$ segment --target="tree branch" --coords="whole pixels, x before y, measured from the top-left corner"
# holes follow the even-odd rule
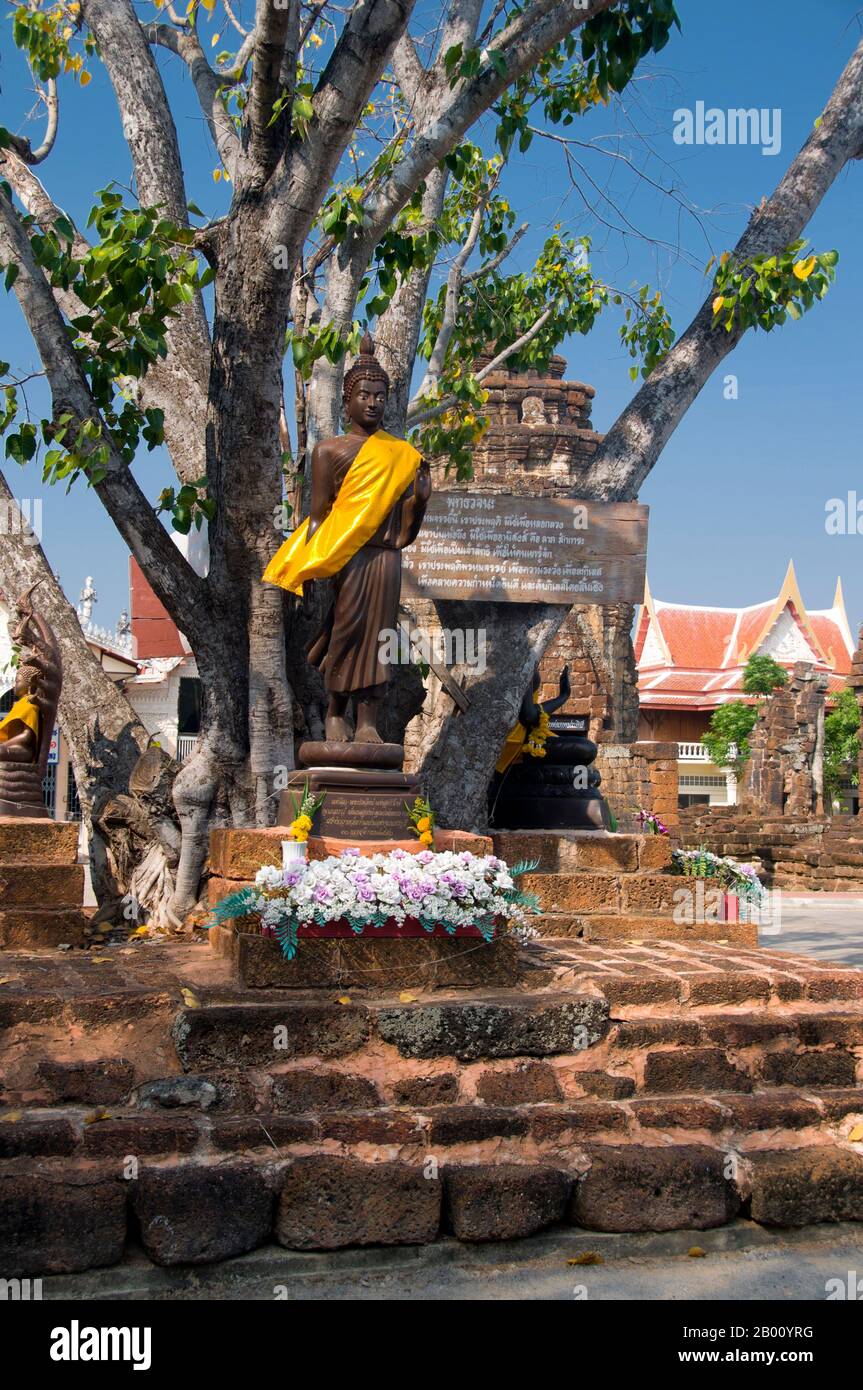
[[[589,0],[585,9],[576,9],[570,0],[535,0],[504,28],[493,43],[502,60],[497,67],[486,66],[475,78],[457,85],[450,95],[443,69],[443,53],[436,64],[436,99],[428,102],[429,118],[424,128],[418,135],[410,152],[368,205],[370,236],[378,238],[411,196],[430,170],[454,147],[468,129],[507,88],[568,34],[599,13],[611,7],[618,0]]]
[[[529,229],[529,223],[523,223],[516,231],[503,249],[490,260],[473,271],[464,275],[462,284],[467,284],[478,280],[495,271],[512,252]]]
[[[341,158],[350,141],[361,114],[411,16],[416,0],[359,0],[353,6],[333,52],[318,83],[313,99],[314,113],[304,139],[292,138],[273,175],[268,186],[267,231],[271,245],[285,244],[290,262],[297,259],[314,217],[330,185]]]
[[[275,102],[283,92],[283,63],[293,70],[299,39],[299,0],[289,0],[285,8],[275,8],[271,0],[257,0],[254,39],[252,83],[248,102],[245,134],[248,141],[249,181],[256,186],[263,186],[272,172],[285,145],[286,132],[290,129],[291,92],[294,80],[292,70],[285,90],[287,97],[286,106],[277,120],[273,119]]]
[[[207,628],[206,587],[171,540],[131,472],[112,446],[106,478],[93,487],[160,599],[179,626],[193,641],[195,633]],[[78,425],[88,419],[100,419],[100,414],[78,364],[67,330],[49,285],[40,267],[36,264],[26,232],[5,190],[0,189],[0,256],[5,264],[15,263],[19,270],[13,286],[44,366],[51,389],[55,416],[67,410]]]
[[[607,434],[590,468],[590,495],[599,499],[633,499],[680,421],[718,365],[729,355],[744,334],[738,326],[729,332],[714,323],[710,294],[690,325],[646,381]],[[777,254],[798,239],[840,171],[859,155],[863,142],[863,43],[859,45],[840,77],[817,128],[813,130],[771,198],[754,212],[732,255],[740,260]]]
[[[136,382],[137,399],[142,406],[162,409],[165,420],[165,438],[177,475],[182,482],[191,482],[204,474],[204,444],[201,436],[202,424],[194,409],[195,383],[189,380],[190,365],[179,352],[152,363],[147,374]],[[22,205],[44,231],[52,229],[61,216],[73,227],[72,255],[81,261],[93,248],[75,226],[68,214],[55,203],[33,171],[14,152],[0,150],[0,175],[6,178]],[[66,319],[89,315],[91,311],[70,288],[51,287],[54,297]]]
[[[418,399],[426,396],[437,387],[442,374],[450,342],[455,329],[458,311],[459,296],[463,280],[464,268],[478,241],[485,209],[494,183],[484,193],[472,217],[468,233],[463,246],[455,257],[447,277],[445,301],[441,324],[429,360],[429,364],[417,393]]]
[[[133,162],[138,199],[143,206],[163,206],[168,217],[181,226],[188,227],[187,200],[175,124],[150,46],[129,0],[82,0],[82,16],[99,44],[101,58],[111,80]],[[164,393],[166,416],[171,414],[175,466],[183,476],[201,477],[206,471],[205,438],[210,357],[210,338],[202,297],[198,293],[172,320],[167,336],[169,355],[154,379]]]
[[[39,147],[34,151],[28,138],[9,133],[10,146],[26,164],[34,166],[42,162],[51,151],[56,140],[59,121],[59,104],[57,87],[55,79],[49,79],[46,93],[40,93],[45,101],[48,115],[45,135]]]
[[[529,328],[516,340],[498,353],[492,360],[476,373],[476,379],[479,383],[491,374],[506,361],[534,339],[552,314],[554,306],[550,305],[543,311]],[[419,392],[411,403],[408,412],[408,423],[414,427],[443,413],[455,403],[455,397],[448,397],[422,413],[418,413],[422,398]]]
[[[209,64],[195,30],[178,31],[167,25],[155,23],[146,26],[144,31],[150,43],[167,49],[185,62],[194,86],[202,112],[208,124],[212,138],[222,164],[233,180],[237,179],[241,145],[236,131],[220,98],[220,89],[234,84],[238,78],[218,73]],[[247,40],[238,54],[237,70],[245,65],[244,50],[251,52],[251,41]]]

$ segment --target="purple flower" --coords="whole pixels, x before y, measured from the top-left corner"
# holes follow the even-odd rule
[[[326,904],[332,900],[333,894],[331,889],[326,884],[320,884],[315,890],[313,896],[315,901]]]
[[[294,865],[284,870],[283,877],[285,887],[293,887],[301,880],[305,871],[305,865]]]
[[[348,847],[342,851],[340,856],[341,858],[356,857],[360,857],[361,853],[360,849],[356,847]]]

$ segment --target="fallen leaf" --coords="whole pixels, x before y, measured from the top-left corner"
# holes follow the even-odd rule
[[[106,1120],[111,1118],[110,1113],[104,1107],[100,1107],[84,1117],[84,1123],[89,1125],[95,1123]]]
[[[339,996],[337,1000],[338,1004],[347,1005],[351,1003],[351,995],[344,994]]]
[[[567,1260],[567,1266],[592,1266],[604,1264],[604,1258],[597,1252],[593,1251],[589,1251],[583,1253],[577,1257]]]
[[[408,991],[400,992],[399,998],[400,1002],[407,1004],[408,1003],[415,1002],[416,996],[412,993]]]
[[[848,1141],[854,1143],[863,1142],[863,1123],[857,1123],[848,1135]]]
[[[95,956],[90,957],[92,963],[106,963],[110,962],[111,957]]]
[[[188,1008],[194,1009],[200,1007],[200,1000],[196,994],[189,988],[183,987],[180,991],[185,1004]]]
[[[20,1110],[16,1111],[11,1111],[2,1117],[2,1122],[7,1123],[14,1123],[21,1119],[22,1112]]]
[[[14,982],[14,977],[4,977],[0,979],[0,985],[2,985]]]
[[[148,925],[143,925],[139,927],[131,934],[132,938],[137,938],[149,936],[150,929]]]
[[[707,1252],[702,1248],[698,1246],[692,1246],[687,1253],[690,1258],[705,1258]]]

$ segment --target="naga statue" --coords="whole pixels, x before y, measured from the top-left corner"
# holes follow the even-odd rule
[[[554,717],[569,699],[571,689],[568,666],[561,672],[558,696],[541,702],[536,699],[541,684],[539,668],[535,668],[530,686],[523,696],[518,721],[504,744],[489,791],[489,825],[496,829],[603,830],[610,826],[609,808],[598,790],[601,780],[598,770],[591,766],[598,752],[597,745],[586,737],[588,721],[585,716]]]
[[[49,819],[42,790],[62,685],[62,663],[58,643],[51,627],[33,608],[31,597],[35,584],[16,601],[17,622],[9,635],[21,654],[14,686],[15,703],[0,723],[0,816]]]

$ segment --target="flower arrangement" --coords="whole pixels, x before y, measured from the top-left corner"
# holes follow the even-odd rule
[[[550,728],[550,714],[541,708],[538,723],[529,732],[523,748],[524,753],[535,758],[543,758],[547,755],[545,745],[549,737],[557,737]]]
[[[717,880],[723,889],[734,892],[747,899],[760,900],[766,892],[753,865],[740,863],[732,858],[719,856],[702,847],[695,850],[672,849],[671,873],[686,876]]]
[[[650,835],[668,835],[668,829],[664,822],[655,814],[641,809],[637,815],[637,819],[643,833]]]
[[[411,824],[421,843],[430,848],[433,844],[433,834],[435,823],[435,815],[428,800],[417,795],[412,807],[405,803]]]
[[[523,862],[511,869],[496,856],[424,850],[414,855],[400,849],[365,857],[356,849],[347,849],[339,855],[316,861],[291,863],[287,868],[261,867],[253,885],[224,898],[213,910],[208,926],[240,917],[258,916],[262,934],[276,937],[287,960],[295,957],[299,935],[314,929],[344,923],[356,936],[390,924],[417,923],[428,934],[441,927],[448,935],[479,933],[487,943],[505,928],[522,940],[537,934],[527,923],[527,914],[538,911],[536,896],[518,891],[516,877],[536,867],[536,862]]]
[[[298,795],[290,794],[294,812],[294,818],[288,828],[288,833],[293,840],[302,843],[306,842],[312,828],[314,817],[324,801],[326,793],[315,796],[310,791],[308,778],[304,784],[302,793]]]

